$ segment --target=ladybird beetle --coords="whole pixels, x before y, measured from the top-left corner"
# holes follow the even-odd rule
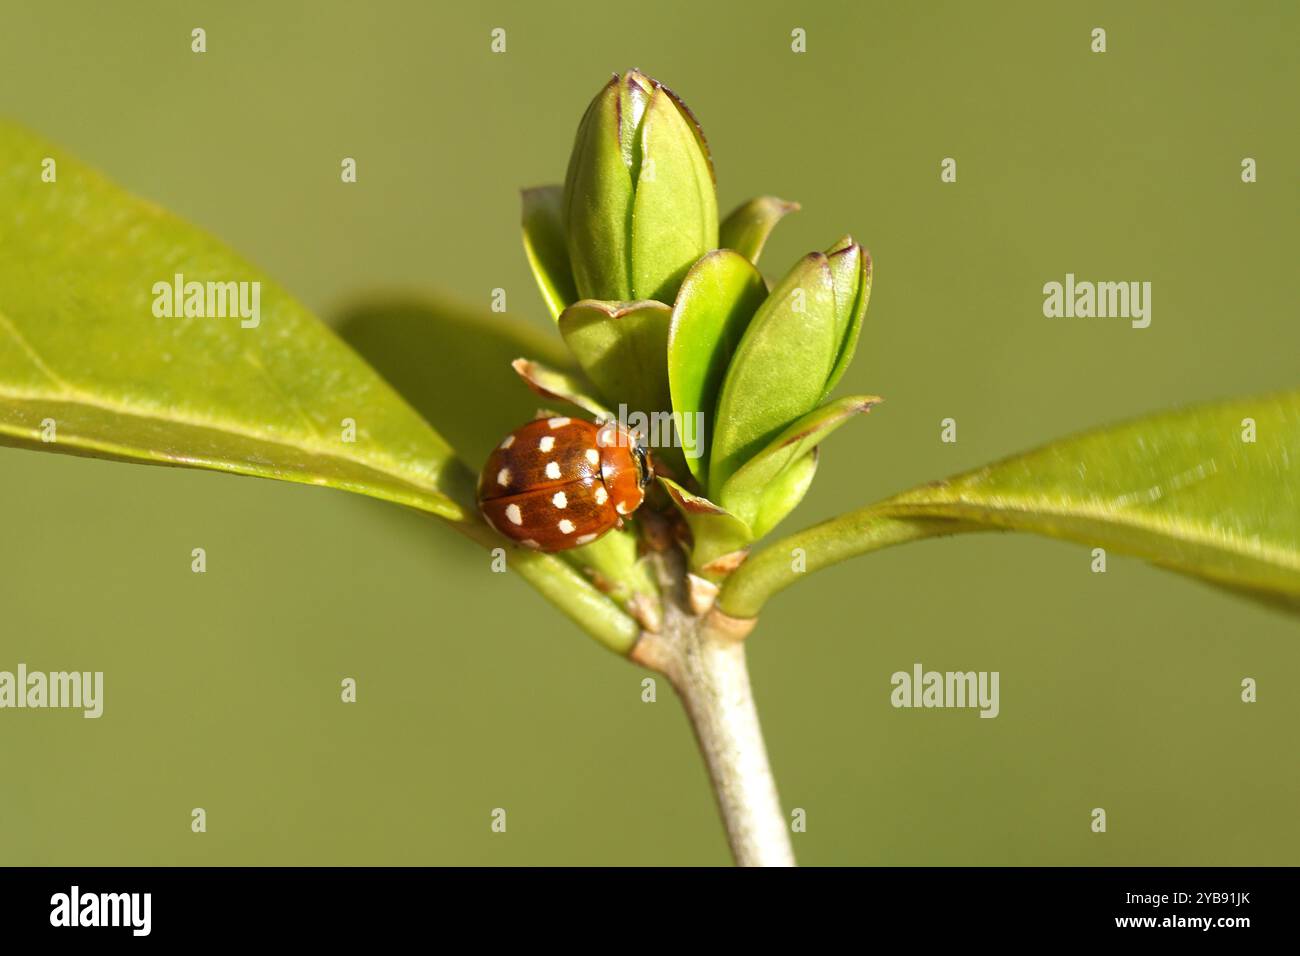
[[[633,513],[641,504],[652,472],[647,450],[635,435],[615,422],[595,423],[565,416],[538,418],[509,433],[487,459],[478,484],[478,507],[485,518],[497,531],[524,546],[546,552],[556,552],[588,544],[623,523],[622,518]]]

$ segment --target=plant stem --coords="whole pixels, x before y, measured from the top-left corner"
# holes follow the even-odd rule
[[[681,697],[705,762],[735,862],[742,866],[794,866],[795,862],[785,818],[778,799],[748,675],[744,646],[737,634],[693,614],[686,591],[685,563],[676,547],[653,553],[651,561],[657,572],[663,601],[663,622],[659,633],[643,633],[629,655],[632,660],[667,676]]]
[[[723,616],[703,617],[693,612],[684,557],[664,519],[648,509],[640,518],[643,540],[647,541],[646,568],[658,583],[660,602],[655,628],[641,631],[626,654],[631,661],[667,676],[682,700],[702,753],[736,864],[746,866],[795,866],[791,844],[769,763],[748,675],[742,638],[754,622],[735,622]]]
[[[730,617],[743,619],[756,617],[770,597],[812,572],[869,552],[920,539],[969,531],[990,530],[985,526],[944,518],[930,518],[893,515],[881,504],[849,512],[777,541],[753,555],[728,578],[717,600],[718,609]],[[803,552],[805,562],[797,568],[791,557],[797,548]]]
[[[777,795],[747,671],[744,643],[693,628],[681,645],[677,673],[671,676],[689,715],[708,770],[736,864],[742,866],[795,866],[788,826]]]

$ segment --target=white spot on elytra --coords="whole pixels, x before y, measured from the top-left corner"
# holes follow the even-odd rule
[[[595,499],[597,504],[601,505],[605,504],[608,498],[608,493],[603,485],[597,485],[595,492]]]
[[[558,480],[561,476],[560,468],[557,462],[552,461],[547,464],[545,468],[546,477],[552,480]]]
[[[563,519],[558,523],[558,527],[561,532],[565,534],[571,534],[575,529],[575,525],[567,519]]]
[[[621,515],[626,515],[629,510],[626,502],[621,501],[616,504],[616,511]]]
[[[555,493],[552,500],[554,505],[557,509],[563,509],[567,507],[567,495],[562,491]]]
[[[570,424],[571,419],[567,417],[556,417],[548,420],[548,427],[552,429],[557,429]]]
[[[593,467],[598,466],[600,462],[600,457],[598,451],[595,449],[588,449],[585,453],[586,458]]]
[[[506,486],[510,483],[511,474],[509,468],[501,468],[497,476],[497,481],[500,486]]]
[[[598,536],[594,533],[588,533],[590,534],[585,534],[575,539],[575,545],[584,545],[594,540]]]
[[[541,438],[539,442],[539,450],[544,453],[548,453],[553,449],[555,442],[555,437],[547,435]]]
[[[501,443],[499,447],[502,449],[509,449],[513,444],[515,440],[515,436],[512,434],[506,437]]]
[[[506,516],[513,524],[518,526],[522,524],[522,516],[520,508],[516,502],[508,505],[505,511]]]

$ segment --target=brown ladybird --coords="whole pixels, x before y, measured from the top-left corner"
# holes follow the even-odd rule
[[[652,473],[647,451],[634,435],[614,422],[596,423],[574,418],[556,416],[536,419],[511,432],[488,457],[479,480],[477,497],[481,514],[498,532],[526,547],[550,553],[586,545],[613,528],[622,527],[622,518],[633,513],[641,504]]]

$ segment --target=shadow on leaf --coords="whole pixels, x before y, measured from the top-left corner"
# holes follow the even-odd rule
[[[520,320],[451,303],[427,294],[384,295],[359,300],[338,311],[336,329],[344,340],[362,355],[453,447],[476,470],[502,436],[529,419],[547,402],[530,390],[511,367],[512,360],[522,357],[538,360],[558,370],[571,371],[576,367],[558,334]]]

